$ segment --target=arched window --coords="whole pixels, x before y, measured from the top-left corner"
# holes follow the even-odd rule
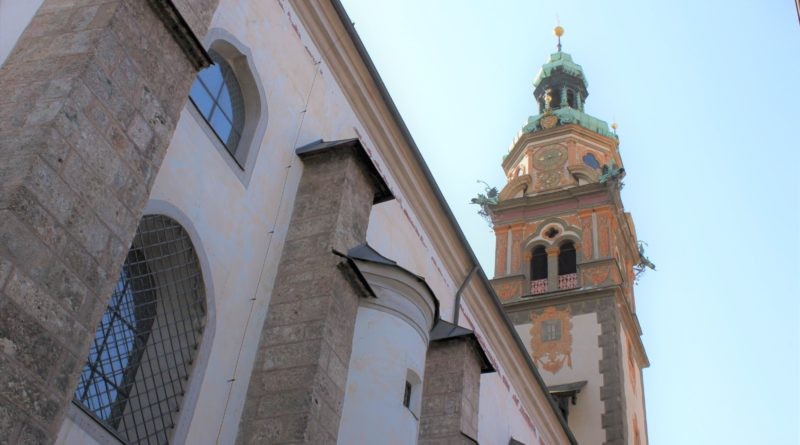
[[[533,251],[531,262],[531,280],[547,279],[547,268],[548,270],[547,261],[547,254],[544,246],[537,246]]]
[[[147,444],[163,444],[169,442],[205,325],[206,317],[204,285],[197,257],[187,233],[176,221],[161,215],[149,215],[142,218],[108,306],[98,327],[74,395],[76,403],[128,443]]]
[[[558,258],[558,275],[565,275],[577,273],[576,256],[576,252],[574,244],[572,241],[567,241],[560,245],[560,250]]]
[[[576,102],[575,97],[575,93],[571,90],[567,90],[567,99],[568,105],[569,107],[577,109],[578,108]]]
[[[229,152],[236,158],[237,149],[243,133],[245,116],[244,102],[239,84],[232,68],[220,54],[212,49],[208,53],[215,64],[199,72],[197,77],[191,88],[189,96],[195,106]]]

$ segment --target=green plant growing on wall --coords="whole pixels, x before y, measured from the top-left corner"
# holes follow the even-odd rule
[[[478,212],[486,221],[490,223],[490,206],[498,204],[499,193],[497,187],[491,187],[484,181],[479,180],[476,182],[483,184],[485,188],[483,193],[479,193],[477,197],[471,199],[471,203],[480,206],[480,210]]]
[[[647,245],[647,243],[643,241],[639,241],[638,244],[639,258],[639,262],[633,267],[635,275],[634,276],[634,282],[638,284],[639,279],[642,275],[647,269],[656,270],[655,264],[646,256],[645,252],[645,248]]]
[[[611,160],[610,165],[606,164],[602,165],[601,174],[598,179],[598,183],[604,184],[609,183],[617,186],[620,190],[624,187],[624,183],[622,180],[625,174],[625,169],[621,167],[617,166],[613,160]]]

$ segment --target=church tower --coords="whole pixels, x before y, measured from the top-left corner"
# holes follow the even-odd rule
[[[647,439],[641,368],[649,366],[635,309],[634,284],[637,272],[650,263],[640,250],[631,215],[625,211],[620,196],[624,171],[614,124],[611,131],[607,123],[584,112],[589,90],[583,68],[561,49],[562,27],[555,28],[559,50],[551,55],[533,82],[538,114],[529,118],[501,164],[508,180],[495,202],[488,205],[496,238],[496,254],[494,286],[527,349],[580,444],[606,444],[646,445]]]

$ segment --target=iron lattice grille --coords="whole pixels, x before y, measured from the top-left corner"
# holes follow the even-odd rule
[[[196,255],[186,231],[172,219],[159,215],[149,215],[142,218],[112,296],[98,328],[75,393],[76,402],[125,441],[138,444],[167,444],[174,425],[205,323],[205,298],[203,281]]]

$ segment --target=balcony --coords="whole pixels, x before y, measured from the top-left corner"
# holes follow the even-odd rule
[[[531,294],[534,295],[542,294],[547,292],[547,285],[548,281],[546,278],[544,279],[535,280],[531,281]]]
[[[577,273],[570,273],[572,274],[558,275],[558,290],[564,290],[573,289],[578,287],[577,277]]]

